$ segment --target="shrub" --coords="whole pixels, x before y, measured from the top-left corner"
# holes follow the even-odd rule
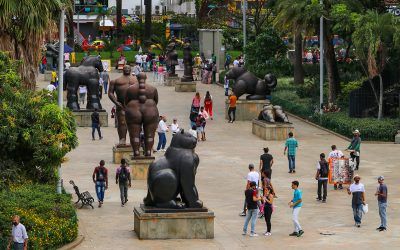
[[[70,151],[77,146],[76,124],[71,112],[68,110],[61,111],[56,104],[56,96],[51,94],[45,90],[35,92],[22,88],[21,80],[17,73],[18,63],[8,58],[7,55],[0,53],[0,161],[6,164],[0,164],[0,189],[2,183],[6,182],[13,181],[17,178],[27,179],[44,183],[53,182],[57,179],[55,168],[61,163],[64,156]]]
[[[75,209],[71,202],[71,195],[67,194],[56,194],[54,186],[49,185],[29,184],[18,186],[10,186],[10,189],[4,190],[0,192],[0,249],[5,249],[5,245],[8,241],[11,227],[11,217],[16,214],[21,217],[21,223],[25,225],[29,238],[29,244],[28,249],[53,249],[73,241],[77,237],[78,231],[78,221]]]

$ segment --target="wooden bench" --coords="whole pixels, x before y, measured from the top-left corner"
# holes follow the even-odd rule
[[[86,205],[87,206],[91,206],[93,210],[94,208],[92,204],[94,202],[94,198],[92,197],[88,191],[86,191],[82,193],[80,193],[79,189],[72,180],[70,180],[69,184],[73,185],[73,187],[78,198],[78,201],[74,203],[77,204],[80,200],[82,204],[80,208],[81,208]]]

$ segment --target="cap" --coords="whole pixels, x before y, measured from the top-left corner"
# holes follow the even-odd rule
[[[353,180],[357,178],[360,179],[361,179],[359,175],[355,175],[353,178]]]
[[[360,134],[359,130],[357,129],[353,131],[353,134]]]
[[[380,180],[384,180],[384,176],[380,176],[376,179]]]

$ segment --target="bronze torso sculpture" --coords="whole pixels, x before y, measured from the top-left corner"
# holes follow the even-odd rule
[[[140,134],[143,125],[143,129],[145,140],[145,144],[144,153],[147,157],[151,156],[154,142],[154,137],[156,129],[158,125],[159,117],[159,113],[157,108],[158,98],[158,93],[155,87],[145,84],[146,78],[146,73],[141,73],[137,76],[139,83],[132,84],[127,90],[125,100],[125,107],[126,105],[125,115],[129,133],[131,143],[133,150],[134,157],[139,157],[140,155],[139,151],[140,145]]]
[[[138,84],[137,78],[131,75],[131,67],[127,65],[123,67],[123,75],[120,77],[110,82],[109,90],[108,95],[110,99],[116,106],[116,112],[117,126],[119,138],[119,145],[126,145],[127,127],[125,117],[125,108],[124,106],[126,93],[129,86],[134,84]]]
[[[166,48],[166,54],[167,58],[166,59],[166,63],[168,67],[168,72],[169,76],[177,76],[177,74],[175,72],[175,66],[178,65],[178,55],[175,49],[176,47],[176,42],[174,36]]]
[[[72,67],[64,73],[64,78],[66,83],[67,95],[67,107],[74,111],[80,110],[80,107],[78,103],[78,99],[77,92],[80,85],[84,85],[87,86],[87,104],[86,109],[96,109],[101,110],[102,108],[100,101],[99,94],[99,72],[103,72],[103,68],[102,63],[100,57],[96,56],[89,56],[82,62],[80,66],[76,67]]]
[[[276,87],[277,83],[277,79],[274,75],[270,74],[265,75],[264,79],[260,79],[253,74],[242,67],[234,67],[228,71],[226,75],[227,79],[233,79],[235,82],[233,86],[233,91],[238,98],[244,94],[249,94],[245,99],[252,100],[265,100],[271,94],[271,90]]]
[[[275,122],[282,123],[289,123],[288,117],[287,116],[282,109],[282,107],[277,105],[273,106],[272,104],[266,104],[268,105],[264,105],[263,109],[260,113],[258,117],[258,121],[259,120],[265,121],[271,123],[277,123]]]
[[[188,82],[193,81],[193,60],[191,52],[191,44],[189,39],[185,39],[183,55],[184,70],[184,74],[182,78],[182,82]]]
[[[147,179],[148,193],[144,200],[145,206],[154,206],[160,208],[202,208],[203,204],[199,197],[195,183],[195,177],[199,163],[199,157],[194,151],[197,144],[197,139],[190,134],[183,131],[174,135],[172,139],[171,143],[164,156],[151,164],[148,171],[148,181]],[[182,203],[177,203],[177,196],[180,196]]]

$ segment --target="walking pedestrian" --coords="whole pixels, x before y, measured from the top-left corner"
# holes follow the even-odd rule
[[[227,78],[225,74],[224,79],[224,84],[225,96],[228,96],[229,86],[229,84],[230,80],[228,79]]]
[[[271,179],[272,173],[272,166],[274,162],[273,157],[272,155],[267,152],[269,152],[269,148],[267,147],[263,149],[264,152],[265,153],[260,156],[260,163],[259,167],[260,173],[264,173],[267,178]],[[263,181],[263,177],[261,177],[261,181]]]
[[[92,140],[95,140],[95,130],[97,129],[98,134],[99,136],[99,140],[103,139],[102,134],[101,136],[100,123],[100,119],[98,111],[98,109],[95,109],[93,113],[91,114],[92,128]]]
[[[296,173],[295,168],[295,161],[296,151],[298,147],[298,143],[296,139],[293,136],[293,132],[289,132],[288,136],[290,137],[285,141],[284,156],[286,153],[286,149],[288,152],[288,156],[287,154],[289,165],[289,172],[287,173]]]
[[[176,118],[173,118],[173,122],[170,126],[172,134],[173,137],[176,133],[180,132],[180,128]]]
[[[329,153],[328,158],[328,164],[331,165],[334,158],[335,159],[339,159],[344,157],[344,155],[341,151],[337,149],[336,145],[332,145],[331,147],[332,151]],[[334,189],[336,190],[337,188],[342,189],[343,189],[343,185],[342,187],[343,182],[341,181],[337,182],[339,183],[335,182],[334,183]],[[340,185],[337,185],[338,184]]]
[[[321,202],[321,196],[322,198],[322,202],[326,204],[327,190],[327,186],[329,171],[329,167],[328,163],[325,159],[325,154],[321,152],[319,161],[317,164],[317,171],[315,177],[315,178],[318,182],[317,200]],[[322,197],[321,194],[322,188],[323,186],[323,195]]]
[[[299,213],[301,209],[302,205],[302,193],[300,189],[298,188],[299,186],[299,182],[295,180],[296,181],[292,181],[292,185],[291,186],[294,191],[293,196],[293,198],[288,204],[290,208],[293,208],[292,214],[292,218],[294,225],[294,232],[288,235],[291,236],[295,236],[300,237],[304,232],[302,229],[298,219]]]
[[[249,164],[248,169],[249,169],[249,173],[247,175],[246,180],[246,186],[245,190],[247,190],[250,188],[250,184],[251,182],[255,182],[257,187],[258,187],[258,182],[260,177],[258,172],[256,170],[255,172],[254,164]],[[246,216],[246,206],[247,204],[245,199],[243,210],[242,213],[238,214],[241,216]]]
[[[264,189],[264,216],[267,228],[266,232],[263,234],[266,236],[270,236],[271,234],[271,218],[273,210],[273,204],[274,194],[272,189],[270,186],[266,186]]]
[[[198,113],[200,111],[201,97],[199,93],[200,92],[196,92],[196,93],[193,99],[192,100],[192,107],[196,109]]]
[[[212,96],[211,96],[209,91],[207,91],[204,99],[204,106],[205,110],[209,115],[211,120],[213,120],[213,103]]]
[[[106,189],[108,189],[108,171],[106,167],[105,169],[105,161],[101,160],[99,164],[99,166],[95,167],[94,171],[92,175],[93,182],[95,183],[96,194],[98,199],[99,204],[98,207],[100,208],[102,205],[104,201],[104,194]]]
[[[381,225],[376,229],[379,231],[385,231],[387,228],[387,220],[386,216],[387,204],[387,194],[388,192],[386,184],[384,184],[384,179],[383,175],[378,177],[378,182],[379,184],[376,191],[375,196],[377,196],[379,212],[380,219],[381,221]]]
[[[235,121],[235,117],[236,107],[237,98],[234,92],[233,91],[229,97],[229,104],[228,115],[229,119],[228,123],[233,123]]]
[[[121,159],[121,163],[120,167],[117,168],[116,175],[116,184],[119,184],[120,194],[121,204],[122,208],[127,203],[128,199],[128,187],[131,187],[131,180],[130,171],[128,167],[125,159]]]
[[[199,141],[205,141],[205,136],[204,129],[206,122],[206,121],[202,114],[200,113],[199,113],[196,119],[196,123],[197,139]]]
[[[108,73],[106,69],[104,71],[100,73],[100,75],[103,81],[103,84],[104,94],[107,94],[108,90],[108,87],[110,82],[110,78]]]
[[[356,228],[361,226],[362,215],[363,211],[363,205],[365,205],[365,189],[364,185],[360,182],[360,176],[356,175],[355,175],[353,179],[354,181],[347,190],[348,194],[352,194],[352,204],[353,214]]]
[[[165,148],[167,141],[166,136],[166,132],[168,132],[168,128],[166,124],[167,120],[166,116],[160,116],[160,120],[158,126],[157,131],[159,138],[158,144],[156,152],[161,151],[161,152],[165,152],[166,151]]]
[[[250,237],[255,237],[259,235],[255,232],[256,219],[257,221],[258,206],[257,202],[261,200],[263,198],[259,197],[258,198],[257,185],[256,183],[257,182],[254,181],[250,182],[249,187],[245,192],[245,199],[248,210],[246,216],[242,235],[246,235],[249,222],[251,221],[251,228]]]
[[[360,159],[360,147],[361,141],[360,134],[359,130],[355,130],[354,132],[353,130],[353,137],[351,142],[347,149],[350,153],[351,158],[356,161],[356,166],[355,170],[357,170],[359,169]]]
[[[81,85],[80,87],[79,85],[79,102],[83,104],[85,103],[85,100],[87,91],[87,87],[85,85]]]
[[[231,57],[229,53],[226,53],[225,62],[224,67],[227,72],[229,70],[229,66],[231,62],[232,57]]]
[[[7,246],[7,250],[12,250],[10,249],[17,250],[27,250],[28,246],[28,237],[27,232],[25,226],[21,223],[20,222],[20,218],[18,215],[14,215],[12,219],[12,225],[11,236]]]

